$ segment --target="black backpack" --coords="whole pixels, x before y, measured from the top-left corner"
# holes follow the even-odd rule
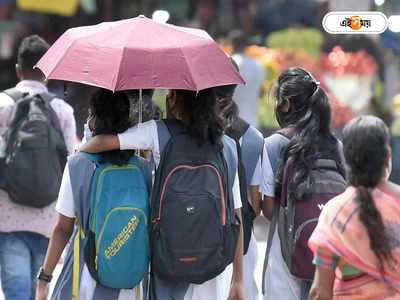
[[[232,187],[227,165],[222,150],[218,150],[216,145],[209,143],[199,146],[196,140],[187,134],[179,121],[164,121],[171,136],[161,155],[161,161],[156,173],[153,191],[151,196],[152,210],[151,214],[152,222],[151,247],[152,251],[152,272],[156,273],[159,277],[172,282],[183,282],[200,284],[217,276],[234,260],[240,228],[240,223],[235,213],[232,192]]]
[[[256,213],[251,205],[248,200],[248,189],[247,182],[246,169],[243,163],[242,156],[242,151],[239,140],[245,133],[249,129],[250,125],[245,121],[238,118],[236,126],[232,127],[231,126],[227,132],[227,135],[234,139],[236,143],[238,156],[238,173],[240,185],[240,192],[242,204],[242,208],[241,210],[242,214],[243,234],[243,246],[244,254],[247,253],[250,241],[253,228],[253,222],[256,217]]]
[[[49,93],[44,93],[31,96],[20,92],[16,88],[3,91],[15,101],[7,132],[5,158],[2,165],[4,177],[2,184],[3,188],[7,191],[12,201],[22,205],[38,208],[44,207],[50,204],[57,199],[59,189],[63,173],[67,158],[67,150],[57,115],[51,107],[50,102],[55,96]]]

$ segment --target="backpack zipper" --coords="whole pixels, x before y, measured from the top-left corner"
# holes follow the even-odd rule
[[[161,221],[162,205],[162,203],[168,181],[174,172],[180,169],[185,168],[191,170],[195,170],[200,168],[207,167],[213,169],[217,175],[218,179],[218,181],[221,193],[222,216],[222,225],[225,226],[226,222],[225,200],[223,185],[221,176],[218,170],[213,165],[209,164],[206,164],[198,166],[181,165],[176,167],[170,171],[164,182],[160,198],[160,202],[159,213],[158,217],[154,220],[153,219],[153,223]]]
[[[304,228],[304,227],[313,222],[317,222],[319,218],[312,218],[314,219],[310,219],[301,224],[297,229],[295,233],[294,243],[298,243],[297,242],[300,236],[301,232]]]
[[[132,207],[118,207],[113,209],[106,215],[105,221],[99,234],[99,236],[97,240],[96,247],[95,266],[96,270],[98,270],[98,257],[100,248],[100,244],[105,228],[112,213],[113,213],[118,210],[133,210],[137,211],[143,215],[145,222],[146,227],[147,229],[148,223],[147,217],[143,210],[138,208]],[[149,240],[147,235],[146,234],[147,239],[147,243],[148,249],[150,249],[150,245]]]
[[[135,169],[139,169],[138,167],[134,165],[118,166],[113,165],[105,168],[102,170],[98,177],[98,181],[97,183],[95,200],[94,207],[93,223],[93,227],[92,231],[95,232],[97,223],[96,218],[97,206],[99,194],[100,186],[102,180],[102,176],[103,176],[105,172],[112,170],[118,170]]]

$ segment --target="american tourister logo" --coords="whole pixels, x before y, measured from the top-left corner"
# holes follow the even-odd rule
[[[377,34],[381,33],[386,30],[388,25],[388,21],[386,17],[383,13],[377,12],[331,12],[324,16],[322,25],[327,32],[333,34]]]

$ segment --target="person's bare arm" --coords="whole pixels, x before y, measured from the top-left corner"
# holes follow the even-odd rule
[[[333,269],[322,265],[317,265],[313,283],[310,292],[309,296],[309,300],[331,300],[333,297],[333,286],[335,277],[335,273]]]
[[[236,252],[235,258],[233,264],[233,269],[232,284],[229,295],[228,300],[244,300],[244,296],[243,273],[243,229],[241,224],[240,228],[240,232]],[[235,211],[240,220],[242,225],[241,209],[236,209]]]
[[[271,220],[274,212],[275,206],[275,198],[273,197],[268,196],[264,195],[262,206],[263,215],[269,220]]]
[[[259,216],[261,211],[261,204],[262,196],[260,192],[259,191],[259,186],[254,186],[250,185],[249,188],[250,202],[257,216]]]
[[[89,141],[81,146],[79,150],[83,152],[94,153],[98,153],[106,151],[115,150],[119,150],[120,146],[119,139],[117,135],[97,135]]]
[[[73,232],[74,224],[74,218],[70,218],[59,214],[59,218],[51,236],[43,267],[45,274],[51,275],[53,272],[60,258],[63,251],[71,236]],[[37,284],[36,299],[37,300],[47,299],[47,282],[42,280],[38,280]]]

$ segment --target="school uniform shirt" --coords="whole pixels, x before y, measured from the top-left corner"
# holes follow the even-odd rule
[[[262,299],[266,300],[287,299],[293,300],[300,299],[301,289],[301,281],[292,276],[283,258],[281,252],[280,239],[278,234],[277,225],[274,233],[264,282],[265,286],[265,294]],[[262,182],[260,186],[260,192],[264,195],[271,197],[275,197],[275,174],[272,169],[271,162],[273,160],[278,160],[280,157],[269,157],[267,149],[269,144],[274,140],[270,137],[265,139],[262,164]]]
[[[152,150],[153,155],[156,168],[158,168],[160,161],[160,149],[158,135],[157,124],[153,119],[147,122],[139,124],[118,135],[121,150],[135,149]],[[214,278],[202,284],[189,284],[189,286],[185,293],[184,300],[202,300],[206,299],[225,300],[229,297],[233,268],[231,263],[223,272]],[[238,173],[236,173],[232,190],[234,205],[235,210],[242,207],[240,192]]]
[[[49,237],[59,215],[55,212],[55,202],[44,208],[34,208],[17,204],[11,201],[6,191],[0,189],[0,210],[2,214],[0,225],[0,232],[5,232],[26,231],[35,232],[43,235]],[[76,125],[72,107],[62,99],[54,98],[50,103],[58,118],[68,152],[72,154],[76,145]],[[14,105],[14,101],[11,97],[4,93],[0,93],[0,136],[6,132],[9,119]],[[47,88],[42,82],[27,80],[23,80],[16,85],[16,88],[23,93],[27,93],[31,95],[48,92]]]
[[[247,253],[243,257],[243,270],[244,292],[245,299],[253,299],[258,300],[259,292],[255,276],[255,270],[257,265],[258,259],[258,249],[257,242],[255,237],[254,232],[252,232]],[[249,174],[251,180],[249,186],[260,186],[262,180],[262,176],[261,159],[262,151],[259,155],[256,166],[253,172],[253,174]],[[246,161],[243,161],[246,170],[246,174],[250,173],[249,172],[249,168],[247,166]],[[239,141],[240,145],[243,146],[243,137],[241,137]],[[258,153],[254,153],[254,149],[251,149],[255,155]],[[248,129],[257,130],[251,127]]]

